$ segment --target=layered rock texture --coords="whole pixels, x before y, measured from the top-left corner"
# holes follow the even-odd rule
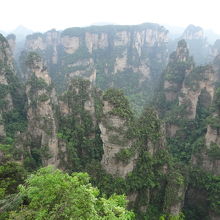
[[[0,161],[3,155],[2,144],[11,151],[14,160],[22,164],[27,169],[32,171],[42,166],[53,165],[68,172],[84,171],[90,173],[93,183],[99,187],[102,193],[109,195],[116,193],[126,194],[131,208],[137,212],[137,219],[182,219],[183,212],[187,219],[208,219],[215,220],[220,218],[219,207],[220,143],[220,59],[218,41],[213,47],[214,62],[204,66],[196,66],[192,56],[194,40],[206,45],[202,29],[192,26],[188,27],[183,36],[186,40],[178,41],[176,49],[170,56],[167,66],[167,31],[161,26],[154,24],[144,24],[135,26],[110,26],[67,29],[61,32],[54,30],[49,31],[44,34],[36,33],[27,37],[25,46],[26,50],[21,55],[20,76],[23,80],[22,84],[16,76],[16,71],[13,63],[14,37],[5,38],[0,35]],[[128,99],[135,105],[140,107],[151,98],[153,102],[138,116],[133,112]],[[156,85],[158,86],[154,96],[152,95]],[[118,87],[123,90],[112,89],[108,87]],[[188,46],[187,41],[193,44]]]
[[[203,198],[212,196],[214,185],[214,179],[219,177],[219,164],[220,160],[219,155],[218,131],[219,117],[218,99],[219,95],[219,56],[216,57],[213,64],[204,66],[196,66],[191,56],[190,58],[186,42],[183,40],[178,43],[177,51],[170,55],[170,60],[166,69],[165,69],[161,85],[163,89],[158,93],[158,107],[161,117],[166,121],[166,128],[167,138],[172,154],[180,160],[192,165],[195,170],[189,171],[189,175],[193,176],[190,180],[187,188],[182,184],[177,194],[182,198],[180,202],[182,205],[177,204],[171,212],[179,212],[183,206],[192,208],[198,211],[198,207],[209,205],[209,211],[202,214],[207,216],[211,219],[219,219],[219,213],[215,206],[218,200],[210,202],[207,199],[204,204],[204,199],[198,200],[198,193]],[[205,175],[210,175],[210,181],[203,182],[199,191],[195,186]],[[195,201],[190,194],[191,192],[195,197]],[[201,169],[200,172],[195,171],[197,169]],[[193,175],[197,172],[197,178]],[[185,194],[186,190],[186,197],[184,200]],[[184,179],[187,176],[183,175]],[[208,189],[208,184],[210,188]]]
[[[50,76],[48,74],[47,69],[41,57],[35,53],[29,53],[26,59],[28,75],[28,80],[26,85],[27,103],[27,110],[28,128],[27,133],[28,142],[30,142],[31,146],[26,146],[32,151],[35,147],[41,150],[45,155],[42,156],[42,161],[43,165],[49,165],[47,164],[58,166],[59,162],[58,155],[59,151],[58,149],[57,126],[57,120],[55,117],[55,105],[57,105],[57,99],[54,88],[52,88]]]
[[[167,30],[161,26],[154,24],[147,23],[147,24],[132,26],[97,26],[85,28],[70,28],[60,32],[53,30],[49,31],[44,34],[36,33],[27,37],[25,49],[29,51],[38,51],[47,61],[49,73],[53,80],[58,90],[63,91],[70,78],[79,77],[83,77],[102,89],[113,87],[124,89],[125,93],[131,96],[131,101],[136,102],[133,96],[140,96],[144,101],[140,100],[142,107],[144,102],[148,99],[147,95],[152,93],[153,85],[160,74],[167,60]],[[140,106],[137,101],[135,104]]]
[[[129,118],[123,117],[124,115],[117,114],[117,108],[119,108],[122,103],[115,103],[112,99],[117,97],[113,97],[121,94],[113,94],[116,92],[110,90],[106,93],[104,97],[103,110],[103,114],[102,119],[99,126],[101,133],[101,138],[103,142],[103,147],[104,153],[102,159],[102,165],[105,170],[109,173],[115,176],[119,176],[124,178],[129,172],[132,172],[136,164],[137,155],[134,149],[132,149],[132,145],[135,141],[128,137],[127,133],[128,133],[129,126],[128,122]],[[125,161],[119,159],[120,155],[124,153],[128,152],[130,158],[125,159]],[[125,105],[123,107],[128,109],[128,114],[129,112],[129,108],[128,104],[125,99],[120,101],[123,102],[123,100]],[[131,117],[131,115],[128,115],[128,117]]]
[[[6,40],[1,34],[0,37],[0,84],[1,92],[0,99],[1,97],[0,104],[0,121],[1,119],[0,126],[0,136],[2,137],[6,136],[5,127],[3,118],[3,114],[7,112],[7,111],[11,111],[14,107],[13,104],[12,95],[9,88],[10,80],[10,75],[12,75],[14,71],[12,60],[12,56],[9,44]]]

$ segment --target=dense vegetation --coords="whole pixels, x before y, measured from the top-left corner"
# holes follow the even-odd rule
[[[126,201],[124,196],[113,195],[109,198],[100,197],[98,189],[91,186],[88,175],[85,173],[77,173],[69,175],[58,170],[55,170],[51,167],[39,169],[35,174],[33,174],[26,179],[24,185],[19,185],[19,192],[14,197],[14,199],[11,203],[11,208],[15,205],[17,206],[17,210],[9,211],[9,219],[37,219],[41,220],[46,219],[86,219],[126,219],[134,219],[134,215],[132,212],[125,209]]]
[[[0,75],[6,78],[7,83],[0,84],[0,124],[1,128],[0,149],[0,219],[102,219],[189,220],[209,219],[213,216],[219,216],[220,196],[220,179],[215,170],[220,158],[220,152],[217,140],[207,144],[205,137],[209,128],[219,139],[220,131],[220,88],[217,82],[214,86],[214,97],[212,102],[207,88],[200,89],[200,84],[208,81],[206,73],[213,70],[211,66],[196,66],[189,54],[185,40],[178,43],[179,50],[171,54],[169,63],[162,76],[160,85],[154,96],[152,96],[155,84],[149,85],[147,81],[140,83],[141,75],[128,68],[119,74],[108,74],[113,70],[116,57],[129,48],[107,48],[106,51],[97,49],[93,55],[89,54],[83,40],[78,50],[72,55],[65,53],[64,48],[59,48],[59,60],[57,65],[49,62],[52,50],[33,52],[23,55],[23,70],[25,75],[28,66],[33,69],[42,61],[41,54],[45,57],[49,63],[49,70],[55,74],[51,76],[56,83],[66,74],[76,71],[84,71],[82,76],[88,78],[93,69],[87,69],[95,64],[97,71],[97,85],[105,91],[93,87],[89,81],[79,78],[70,81],[66,78],[61,80],[68,82],[68,88],[64,86],[57,89],[64,92],[56,99],[52,100],[53,84],[49,85],[41,78],[36,76],[33,71],[29,74],[24,85],[15,77],[15,73],[6,55],[0,62]],[[65,172],[49,167],[43,168],[51,157],[48,146],[41,144],[40,140],[45,133],[41,132],[37,140],[33,139],[26,127],[32,118],[27,113],[27,107],[35,111],[39,103],[43,106],[46,102],[50,104],[54,113],[59,148],[59,165]],[[116,133],[108,138],[109,143],[116,144],[123,147],[115,155],[116,163],[126,166],[130,161],[135,160],[133,170],[124,177],[108,174],[101,164],[103,153],[103,143],[100,125],[105,124],[106,128]],[[181,90],[183,86],[191,92],[200,91],[196,108],[195,118],[189,118],[191,103],[184,95]],[[93,27],[86,29],[76,28],[64,30],[63,36],[76,36],[84,39],[85,31],[93,33],[101,33],[100,27]],[[151,55],[142,53],[143,59],[149,58],[150,62],[154,62],[152,71],[159,72],[163,65],[155,60],[156,48],[145,48]],[[141,60],[137,58],[137,53],[135,49],[129,51],[128,59],[129,65],[138,66]],[[37,114],[35,120],[44,122],[42,129],[49,137],[51,134],[50,124],[46,117],[42,118]],[[117,31],[128,30],[127,26],[118,28],[105,26],[110,33],[110,43],[113,44],[113,40]],[[78,62],[83,58],[88,59],[92,57],[96,62],[85,66],[70,66],[71,62]],[[124,122],[122,128],[113,128],[108,123],[112,117]],[[139,107],[146,102],[145,95],[153,99],[152,103],[142,111]],[[210,171],[203,169],[205,159],[210,164],[214,164],[214,168]],[[8,44],[0,34],[1,50],[5,50]],[[130,100],[138,109],[139,115],[135,114],[130,106]],[[148,24],[138,27],[132,27],[132,33],[143,29]],[[175,126],[176,132],[172,135],[167,132],[171,126]],[[110,106],[110,110],[106,114],[103,109],[107,102]],[[129,199],[128,207],[135,212],[127,211],[126,195]],[[41,33],[28,38],[45,37]],[[121,88],[121,90],[113,89],[111,85]],[[165,81],[169,87],[164,87]],[[109,71],[104,71],[107,66]],[[122,134],[124,139],[119,139]]]

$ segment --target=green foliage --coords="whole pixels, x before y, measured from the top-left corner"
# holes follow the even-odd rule
[[[8,85],[5,85],[1,84],[0,87],[0,108],[2,111],[2,116],[1,121],[4,125],[8,137],[14,137],[17,131],[24,131],[26,127],[26,121],[27,123],[26,114],[26,110],[25,106],[26,98],[25,94],[24,87],[15,75],[14,71],[10,66],[4,65],[4,72]],[[4,97],[8,94],[10,94],[9,99],[11,98],[13,100],[8,100]],[[10,101],[12,101],[12,104],[13,108],[8,106]]]
[[[2,84],[0,84],[0,99],[3,100],[1,99],[5,98],[5,96],[9,93],[9,89],[8,85]]]
[[[187,121],[185,117],[187,113],[187,105],[173,105],[170,111],[169,111],[165,114],[165,118],[164,120],[168,123],[174,124],[177,125],[184,126],[184,123],[185,125]]]
[[[220,118],[217,116],[209,116],[207,119],[207,124],[209,124],[212,128],[217,130],[220,129]]]
[[[26,201],[17,211],[11,212],[9,219],[76,219],[110,219],[134,219],[134,215],[132,212],[125,209],[126,205],[126,201],[124,196],[112,195],[109,199],[97,196],[100,194],[98,189],[91,186],[88,175],[85,173],[73,173],[71,176],[53,168],[47,167],[39,170],[28,178],[25,185],[19,187],[19,193]]]
[[[133,114],[131,110],[130,109],[128,100],[124,96],[122,91],[115,89],[110,89],[106,91],[103,97],[104,102],[105,101],[108,101],[113,107],[113,108],[110,112],[110,114],[117,115],[125,119],[130,120],[133,118]]]
[[[181,85],[185,77],[187,71],[191,70],[194,65],[193,59],[190,57],[189,56],[189,52],[187,48],[186,42],[183,40],[182,40],[178,42],[178,44],[177,51],[172,53],[170,56],[170,60],[167,67],[165,71],[165,80],[167,80],[171,82],[178,84],[176,85]],[[184,55],[184,59],[180,57]]]
[[[139,192],[143,191],[147,189],[156,190],[160,190],[160,183],[164,178],[162,171],[162,167],[170,158],[166,151],[162,151],[157,152],[154,156],[152,156],[142,148],[142,149],[139,153],[134,170],[125,177],[127,178],[124,179],[120,177],[114,177],[106,173],[100,165],[96,163],[91,164],[88,171],[92,177],[93,182],[100,188],[101,192],[106,193],[104,194],[110,195],[113,193],[120,193],[120,194],[124,193],[128,194],[134,192]],[[144,205],[148,205],[146,198],[143,198]],[[156,198],[159,199],[154,204],[157,208],[157,206],[161,198]],[[164,191],[163,187],[161,190]]]
[[[220,214],[219,205],[220,207],[220,177],[218,176],[212,175],[212,174],[199,169],[192,169],[190,173],[189,184],[190,182],[191,186],[198,190],[203,191],[205,191],[207,194],[208,207],[203,207],[203,209],[209,209],[218,215]]]
[[[169,215],[171,214],[160,216],[159,220],[184,220],[185,218],[184,214],[182,213],[181,213],[177,215]]]
[[[25,64],[29,67],[35,67],[37,63],[37,62],[41,61],[41,59],[40,55],[36,52],[29,52],[26,57]]]
[[[85,103],[90,100],[94,100],[95,108],[95,114],[99,117],[97,118],[99,121],[102,114],[102,104],[100,100],[99,93],[91,88],[89,82],[85,80],[79,78],[72,81],[68,90],[60,99],[66,103],[71,110],[70,114],[66,115],[58,115],[60,126],[58,137],[67,143],[68,159],[68,164],[65,165],[72,171],[84,170],[87,165],[93,160],[101,160],[103,150],[102,147],[102,142],[100,136],[100,131],[98,128],[97,122],[95,123],[92,117],[91,112],[85,110]]]
[[[64,73],[69,73],[74,71],[75,70],[67,67],[67,66],[72,64],[78,61],[82,61],[80,60],[90,58],[90,55],[89,55],[87,47],[83,46],[82,46],[78,49],[72,54],[68,54],[64,53],[62,58],[61,58],[63,61],[63,68],[65,68],[66,69],[63,69]],[[77,70],[81,70],[79,69],[84,67],[85,66],[76,66],[75,72]]]
[[[12,144],[14,140],[12,140],[12,143],[4,143],[4,140],[0,141],[4,144],[0,144],[0,151],[2,155],[3,153],[3,159],[1,159],[2,161],[6,160],[7,161],[11,159],[12,159],[13,155],[13,148]]]
[[[166,80],[174,82],[178,84],[181,84],[183,81],[185,76],[186,70],[189,67],[188,64],[180,62],[176,63],[171,63],[170,65],[166,71],[167,71],[165,77]]]
[[[17,110],[18,109],[16,109],[4,113],[3,116],[5,125],[5,129],[9,137],[14,137],[14,136],[18,130],[20,132],[26,131],[25,130],[27,126],[27,123],[25,115]]]
[[[210,148],[208,150],[208,156],[214,160],[220,160],[220,148],[217,144],[212,142],[210,145]]]
[[[207,94],[206,90],[202,90],[200,95],[198,101],[196,112],[196,116],[195,120],[190,120],[186,119],[187,111],[186,112],[187,105],[180,105],[171,106],[169,112],[165,114],[165,121],[171,124],[177,126],[177,131],[174,137],[167,138],[168,146],[172,154],[176,160],[181,161],[185,163],[190,163],[191,158],[193,153],[196,153],[197,156],[199,156],[198,152],[205,148],[205,142],[203,138],[207,131],[207,121],[209,124],[211,120],[210,114],[210,110],[208,106],[210,106],[209,97]],[[215,120],[212,121],[215,123]]]
[[[205,80],[205,76],[204,75],[207,70],[209,70],[210,66],[206,65],[208,66],[201,66],[195,67],[191,73],[186,76],[188,77],[186,77],[184,82],[186,86],[191,88],[193,91],[197,91],[195,90],[199,89],[199,82]]]
[[[51,92],[52,88],[52,86],[47,84],[44,79],[40,78],[37,77],[33,74],[29,80],[27,81],[27,85],[31,86],[30,87],[30,90],[28,91],[28,95],[30,99],[31,102],[30,103],[32,107],[36,108],[38,102],[44,102],[48,100],[50,98],[48,93]],[[38,91],[41,91],[39,90],[43,90],[44,94],[38,95]]]
[[[47,94],[43,94],[39,96],[38,99],[39,102],[45,102],[49,100],[50,98]]]
[[[2,163],[1,159],[0,166],[0,219],[5,220],[3,219],[8,219],[9,211],[14,209],[16,207],[18,198],[15,199],[15,193],[17,193],[17,189],[18,185],[23,184],[26,177],[27,173],[21,165],[17,163],[9,161],[9,158],[4,158],[7,160]],[[2,149],[0,149],[1,153]]]
[[[45,83],[44,79],[36,77],[35,75],[32,75],[31,79],[28,81],[28,84],[32,85],[31,86],[31,93],[33,93],[33,94],[38,90],[40,90],[48,88],[48,86],[46,82]]]
[[[142,114],[138,120],[137,129],[137,134],[139,139],[143,141],[143,143],[146,143],[146,141],[151,141],[154,143],[156,143],[159,139],[160,136],[161,138],[161,123],[155,111],[156,110],[154,110],[150,108],[145,108],[145,109]]]
[[[170,207],[184,200],[185,192],[184,187],[185,189],[185,179],[183,175],[177,170],[172,170],[167,177],[167,186],[166,188],[164,206],[165,210],[169,210]]]
[[[17,163],[8,161],[4,164],[0,164],[0,190],[1,194],[0,195],[0,199],[4,198],[5,195],[12,194],[16,192],[17,190],[17,186],[22,183],[23,183],[26,176],[26,173],[23,167]]]
[[[122,161],[124,163],[128,163],[130,158],[133,156],[134,156],[134,150],[130,148],[126,149],[122,149],[116,154],[115,155],[115,156],[118,161]]]
[[[220,108],[220,87],[218,87],[215,92],[215,101],[214,99],[215,103],[214,101],[216,107],[219,108]]]
[[[117,160],[122,162],[125,164],[130,162],[130,158],[137,154],[135,161],[136,164],[132,172],[129,173],[124,179],[119,177],[112,176],[108,174],[96,163],[90,165],[88,172],[91,174],[93,182],[100,188],[101,192],[105,193],[109,195],[113,193],[123,193],[130,194],[140,192],[139,196],[132,205],[140,218],[141,219],[158,219],[162,212],[164,193],[164,184],[161,183],[165,181],[165,177],[162,166],[169,166],[171,159],[167,151],[163,149],[160,149],[159,140],[161,136],[161,124],[156,113],[153,109],[146,109],[139,119],[135,119],[129,123],[129,129],[125,135],[129,139],[135,140],[132,146],[128,148],[121,149],[115,156]],[[151,206],[159,209],[150,213],[144,213],[140,214],[140,207]],[[155,193],[150,196],[151,200],[150,202],[147,197],[148,195],[147,191],[149,190]],[[123,145],[126,146],[126,141]]]

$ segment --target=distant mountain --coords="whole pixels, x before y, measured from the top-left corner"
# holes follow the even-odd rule
[[[205,36],[206,36],[209,43],[212,44],[218,39],[220,39],[220,34],[216,34],[214,31],[209,29],[210,30],[204,30],[205,34]]]
[[[190,24],[181,34],[177,35],[174,35],[177,32],[171,32],[170,37],[170,41],[168,43],[168,48],[170,53],[174,51],[177,46],[178,41],[184,39],[187,43],[188,48],[190,53],[194,58],[195,62],[200,65],[209,62],[208,57],[209,57],[210,47],[206,36],[204,31],[201,27]],[[176,36],[176,38],[174,38],[171,37],[172,35],[173,34],[174,37]],[[175,30],[173,29],[172,29],[173,31]]]
[[[175,26],[164,24],[163,25],[164,27],[169,30],[169,36],[171,39],[175,39],[180,37],[184,31],[185,29],[185,27]]]
[[[164,27],[169,30],[169,35],[170,39],[174,39],[173,40],[181,37],[181,36],[185,30],[186,28],[184,27],[168,25],[167,24],[163,24]],[[204,31],[204,35],[209,43],[209,44],[213,44],[217,39],[220,39],[220,34],[215,33],[213,30],[209,29],[203,29]],[[190,25],[187,27],[191,26],[191,29],[193,26],[195,27],[194,25]]]
[[[21,25],[19,26],[14,30],[13,30],[10,32],[16,35],[16,39],[19,41],[23,40],[23,38],[24,40],[26,36],[29,35],[33,33],[33,31]]]

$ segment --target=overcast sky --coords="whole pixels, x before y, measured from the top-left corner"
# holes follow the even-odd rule
[[[11,30],[16,28],[17,26],[22,25],[35,31],[45,31],[53,28],[60,29],[77,26],[87,26],[94,23],[101,22],[106,22],[120,24],[138,24],[146,22],[152,22],[162,24],[166,24],[185,27],[189,24],[195,24],[207,29],[211,29],[220,35],[220,0],[0,0],[1,9],[0,18],[0,30]]]

